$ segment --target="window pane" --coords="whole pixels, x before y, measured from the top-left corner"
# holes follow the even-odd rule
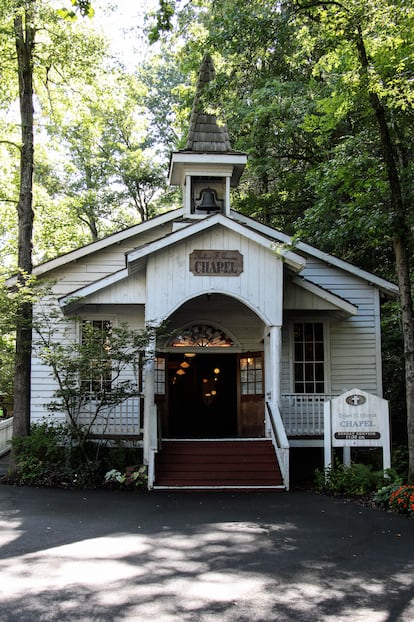
[[[318,363],[316,364],[315,365],[315,378],[318,382],[319,381],[323,382],[324,378],[324,366],[322,363]]]
[[[324,350],[323,343],[316,343],[315,346],[315,361],[323,361],[324,359]]]
[[[313,324],[307,324],[309,323],[305,324],[304,325],[304,340],[307,342],[312,342],[314,341],[314,337]]]
[[[303,347],[302,343],[295,343],[295,361],[302,361],[304,360]]]
[[[312,343],[306,343],[305,346],[305,360],[308,361],[313,361],[314,359],[314,344]]]
[[[296,363],[294,367],[295,371],[295,381],[302,381],[304,378],[304,369],[302,364],[300,364]]]
[[[315,325],[314,323],[314,328],[315,340],[318,341],[322,341],[323,343],[323,324],[321,323],[316,323]]]
[[[312,363],[308,363],[306,364],[305,365],[305,380],[309,381],[314,379],[314,366]]]
[[[294,326],[294,335],[295,341],[303,341],[303,324],[299,323],[295,323]]]
[[[295,385],[295,393],[304,393],[304,384],[300,382],[296,382]]]

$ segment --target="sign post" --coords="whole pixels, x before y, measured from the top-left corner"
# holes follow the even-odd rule
[[[383,470],[391,468],[389,420],[388,401],[358,389],[353,389],[324,404],[324,446],[325,468],[332,464],[332,447],[344,447],[344,462],[350,462],[350,452],[352,447],[382,447],[383,455]]]

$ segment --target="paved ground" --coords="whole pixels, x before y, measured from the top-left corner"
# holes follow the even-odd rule
[[[180,621],[260,622],[283,621],[412,622],[414,615],[414,521],[347,502],[306,493],[128,493],[112,491],[73,491],[20,488],[0,484],[0,622],[147,621],[165,622]]]

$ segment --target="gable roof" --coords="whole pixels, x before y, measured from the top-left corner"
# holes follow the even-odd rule
[[[160,239],[138,248],[127,253],[127,262],[130,272],[134,272],[141,269],[149,255],[175,244],[181,242],[185,239],[214,227],[220,225],[241,235],[274,252],[295,271],[301,270],[304,266],[306,262],[304,258],[278,244],[273,247],[270,239],[266,236],[245,227],[236,221],[219,213],[191,222],[185,227],[177,230]]]
[[[329,265],[331,265],[360,278],[365,281],[375,286],[386,294],[394,297],[398,295],[399,289],[397,285],[372,273],[359,268],[352,264],[320,250],[310,245],[303,242],[298,242],[292,243],[291,237],[267,225],[261,223],[238,212],[231,210],[230,216],[240,222],[264,235],[268,236],[292,249],[309,256],[316,258]]]
[[[116,245],[123,241],[134,237],[154,228],[167,224],[183,215],[183,208],[172,210],[141,223],[120,231],[101,239],[59,256],[34,267],[33,272],[36,276],[40,276],[73,261],[75,261],[99,251],[108,248],[112,245]]]
[[[291,282],[313,295],[323,300],[330,305],[336,308],[340,317],[344,316],[345,317],[355,315],[358,313],[358,307],[344,298],[301,276],[296,275]]]

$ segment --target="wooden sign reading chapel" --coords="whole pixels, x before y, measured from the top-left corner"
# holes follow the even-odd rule
[[[190,255],[190,270],[194,276],[239,276],[243,271],[243,257],[238,250],[194,250]]]

